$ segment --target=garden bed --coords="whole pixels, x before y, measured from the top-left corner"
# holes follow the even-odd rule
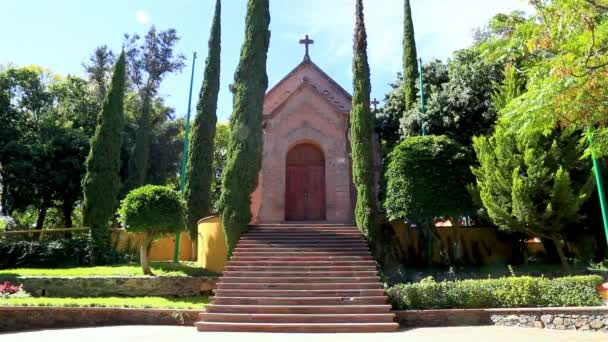
[[[5,276],[0,273],[0,283],[7,281],[13,284],[22,285],[25,291],[35,297],[132,297],[155,296],[187,297],[210,294],[217,281],[218,277],[200,277],[166,276],[155,277],[139,276],[124,276],[120,277],[112,276],[61,277],[29,276]]]
[[[90,327],[124,325],[173,325],[192,326],[198,318],[198,314],[203,310],[179,309],[143,309],[121,308],[107,308],[43,307],[20,307],[2,306],[0,300],[0,331],[19,331],[36,329]]]

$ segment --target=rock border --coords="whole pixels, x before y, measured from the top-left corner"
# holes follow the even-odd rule
[[[22,284],[25,291],[36,297],[119,297],[168,296],[185,297],[209,294],[215,287],[218,277],[213,276],[197,277],[165,276],[152,277],[144,276],[74,277],[14,276],[0,276],[0,282],[8,281],[13,284]]]
[[[195,329],[193,325],[202,309],[197,310],[173,309],[146,309],[124,308],[84,308],[62,307],[31,307],[9,306],[0,306],[0,332],[63,328],[91,327],[104,326],[131,325],[156,325],[179,326],[191,326]]]
[[[435,327],[458,326],[475,326],[492,325],[535,328],[544,329],[599,331],[608,333],[608,307],[574,307],[554,308],[516,308],[494,309],[468,309],[395,311],[398,321],[402,327]]]

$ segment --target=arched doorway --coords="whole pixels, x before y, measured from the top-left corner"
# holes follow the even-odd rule
[[[305,143],[294,146],[288,153],[286,160],[285,221],[320,221],[326,219],[325,191],[326,191],[325,178],[325,159],[322,151],[314,145]]]

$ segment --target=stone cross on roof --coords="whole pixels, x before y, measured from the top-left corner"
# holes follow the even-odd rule
[[[309,39],[309,35],[306,35],[305,38],[300,40],[299,43],[305,45],[305,53],[304,60],[310,60],[309,51],[309,45],[310,45],[314,44],[314,40]]]
[[[371,105],[373,105],[374,110],[377,110],[377,105],[381,103],[375,98],[374,98],[372,102],[371,100]]]

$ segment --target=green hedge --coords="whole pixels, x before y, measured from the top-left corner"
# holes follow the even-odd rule
[[[24,241],[0,240],[0,269],[27,267],[40,267],[51,268],[90,265],[88,237],[78,237],[80,238],[44,241]],[[122,262],[128,259],[129,256],[110,250],[104,253],[102,259],[107,264],[112,264]]]
[[[597,306],[602,304],[596,286],[604,282],[601,276],[592,275],[588,276],[577,276],[553,279],[528,277],[512,277],[496,279],[451,281],[437,282],[430,277],[418,283],[395,285],[388,290],[389,297],[394,308],[404,310],[453,309],[490,308],[539,307],[582,306]]]

